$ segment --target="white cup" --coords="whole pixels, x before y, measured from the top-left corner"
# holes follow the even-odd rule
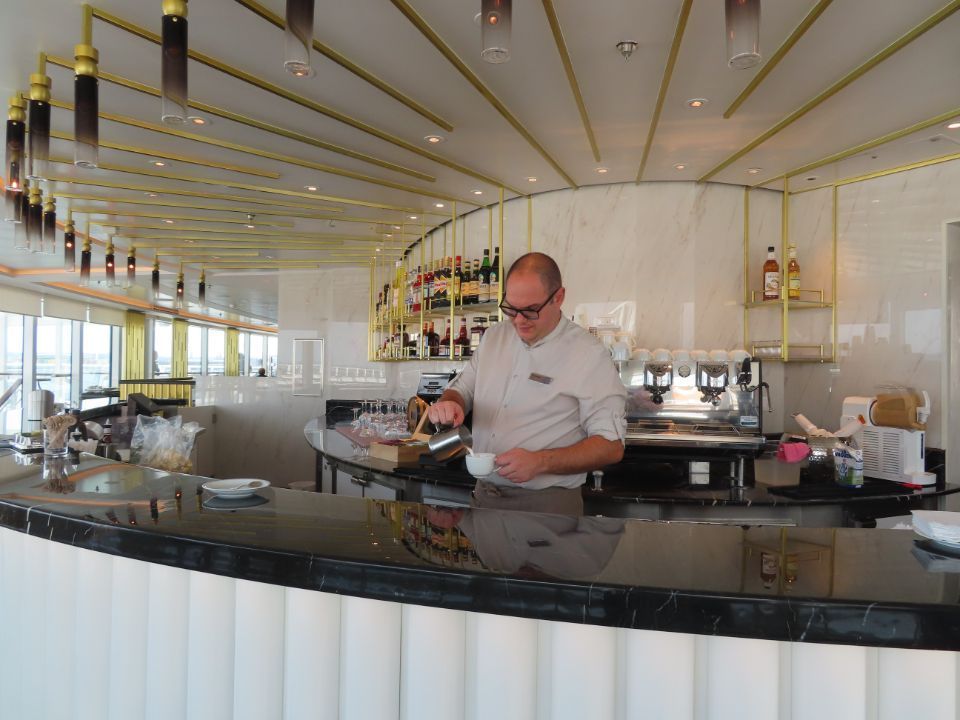
[[[705,350],[696,349],[690,352],[690,360],[697,362],[707,361],[709,359],[709,355]]]
[[[668,350],[664,348],[658,348],[653,351],[653,360],[660,362],[671,362],[673,358],[672,353]]]
[[[473,453],[466,456],[466,465],[469,473],[475,477],[482,478],[487,476],[493,473],[495,467],[494,463],[495,453]]]
[[[728,353],[724,350],[711,350],[709,353],[709,360],[716,362],[726,362],[728,359]]]
[[[648,349],[644,348],[636,348],[632,353],[632,359],[640,362],[644,362],[648,361],[652,359],[652,353]]]
[[[676,362],[684,362],[690,360],[690,354],[688,350],[684,349],[677,349],[672,352],[673,360]]]

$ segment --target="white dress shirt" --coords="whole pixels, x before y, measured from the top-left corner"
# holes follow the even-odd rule
[[[557,327],[545,337],[532,345],[523,342],[509,322],[499,323],[487,331],[467,366],[447,387],[463,396],[467,412],[473,411],[473,447],[476,452],[503,453],[516,447],[532,451],[571,446],[593,435],[623,443],[626,428],[625,413],[626,392],[607,350],[592,334],[562,316]],[[567,475],[541,474],[522,484],[513,483],[495,473],[485,479],[491,483],[529,489],[542,489],[556,486],[574,488],[585,483],[586,473]]]

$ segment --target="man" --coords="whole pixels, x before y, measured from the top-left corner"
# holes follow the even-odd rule
[[[552,258],[542,253],[529,253],[516,260],[507,274],[501,310],[507,321],[489,329],[467,366],[447,388],[438,402],[429,408],[429,419],[436,424],[461,425],[467,412],[473,411],[474,451],[496,453],[496,473],[476,483],[474,505],[582,515],[581,487],[588,471],[618,462],[623,457],[626,393],[607,350],[592,335],[562,316],[561,308],[565,295],[559,268]]]

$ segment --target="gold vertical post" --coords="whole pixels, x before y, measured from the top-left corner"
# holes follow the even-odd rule
[[[744,304],[743,313],[743,342],[744,348],[749,347],[749,313],[750,291],[749,259],[750,241],[750,231],[749,227],[750,209],[750,205],[749,198],[750,188],[745,186],[744,189],[744,198],[743,213],[744,217],[743,236],[743,283],[744,293],[743,300]]]
[[[451,215],[451,278],[447,291],[450,296],[450,324],[449,329],[450,335],[449,356],[449,360],[454,360],[454,327],[456,307],[460,295],[456,291],[455,265],[457,238],[456,224],[457,216],[457,208],[455,200],[452,204]]]
[[[789,239],[789,178],[784,177],[782,205],[781,252],[781,274],[780,297],[782,305],[782,322],[781,355],[784,362],[789,361],[789,345],[788,341],[789,323],[789,306],[788,295],[786,291],[787,281],[787,247]]]
[[[832,211],[832,224],[833,228],[832,239],[832,286],[831,309],[831,325],[832,347],[831,358],[833,363],[838,361],[838,350],[837,346],[838,332],[837,320],[838,312],[838,269],[837,265],[838,259],[838,187],[834,185],[832,191],[833,206]]]
[[[504,273],[503,271],[506,265],[506,255],[504,241],[504,187],[499,187],[499,244],[501,256],[501,261],[498,278],[498,295],[497,300],[499,305],[502,300],[505,289]],[[497,310],[501,321],[502,319],[502,311]]]
[[[527,200],[528,219],[527,226],[527,252],[532,252],[532,231],[533,227],[532,214],[533,209],[532,206],[532,196],[528,195]]]
[[[84,3],[82,6],[82,20],[81,43],[87,45],[93,45],[92,34],[93,14],[92,7],[88,4]]]
[[[425,304],[425,293],[426,287],[423,281],[427,273],[427,269],[425,261],[425,242],[426,238],[425,221],[425,217],[421,215],[420,259],[421,272],[420,305],[420,316],[418,326],[418,341],[417,356],[421,359],[425,359],[425,343],[426,337],[423,330],[424,324],[424,317],[426,309]]]

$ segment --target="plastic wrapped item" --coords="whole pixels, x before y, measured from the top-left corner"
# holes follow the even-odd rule
[[[196,436],[202,429],[197,422],[182,423],[182,419],[178,416],[169,420],[159,417],[138,416],[137,423],[132,436],[130,462],[136,464],[172,472],[190,473],[193,468],[190,458]]]
[[[863,452],[852,442],[848,444],[842,444],[832,450],[834,464],[835,480],[837,484],[848,487],[862,487],[864,481],[863,474]]]

